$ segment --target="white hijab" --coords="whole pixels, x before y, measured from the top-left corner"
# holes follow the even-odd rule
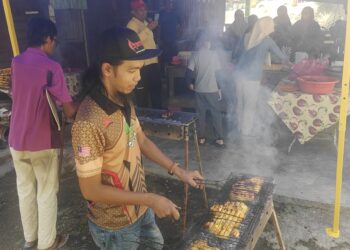
[[[248,50],[255,47],[261,43],[264,39],[274,32],[274,23],[272,18],[270,17],[263,17],[258,20],[254,26],[254,27],[251,32],[246,35],[244,39],[244,41],[245,49]]]

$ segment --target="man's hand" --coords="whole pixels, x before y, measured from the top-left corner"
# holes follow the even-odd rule
[[[178,206],[173,203],[173,202],[166,198],[165,197],[154,194],[150,194],[149,204],[148,206],[153,209],[158,218],[172,217],[176,220],[180,219],[180,215],[178,210]]]
[[[154,30],[158,25],[158,22],[154,21],[150,22],[147,26],[150,30]]]
[[[188,184],[195,188],[203,189],[204,185],[203,184],[199,184],[201,180],[204,181],[204,179],[202,175],[197,171],[191,171],[185,170],[181,168],[177,168],[177,172],[176,174],[179,178],[183,182]],[[199,179],[199,183],[195,181]]]
[[[193,91],[194,91],[194,84],[189,84],[191,85],[188,85],[190,90]]]

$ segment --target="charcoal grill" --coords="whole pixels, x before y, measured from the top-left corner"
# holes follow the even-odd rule
[[[149,136],[153,136],[165,139],[180,141],[184,141],[184,166],[187,171],[189,168],[189,143],[190,133],[192,133],[196,151],[196,159],[198,163],[199,171],[203,177],[201,158],[199,149],[197,132],[196,127],[197,113],[181,112],[171,112],[164,110],[141,108],[137,108],[136,112],[144,133]],[[187,217],[188,193],[188,184],[184,184],[184,194],[183,221],[183,230],[185,231],[186,227]],[[204,205],[208,207],[207,195],[204,187],[203,191]],[[163,116],[168,113],[166,117]]]
[[[280,230],[276,214],[274,209],[272,196],[274,188],[273,179],[266,178],[262,178],[263,180],[262,188],[253,201],[248,201],[244,202],[249,208],[248,212],[245,218],[241,223],[239,227],[240,234],[238,238],[232,236],[226,239],[213,234],[205,228],[205,224],[213,218],[213,214],[208,211],[198,222],[190,228],[184,237],[182,243],[174,249],[189,249],[192,243],[198,240],[206,241],[208,246],[222,249],[235,250],[233,249],[253,250],[269,219],[271,219],[273,224],[280,247],[280,249],[285,249]],[[253,176],[244,175],[234,176],[231,174],[229,178],[221,189],[221,194],[214,202],[214,204],[222,204],[228,201],[232,185],[238,181],[253,177]]]

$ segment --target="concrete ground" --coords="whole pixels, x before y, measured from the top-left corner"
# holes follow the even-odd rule
[[[289,144],[292,139],[287,129],[281,125],[278,129],[278,139],[267,143],[250,139],[243,140],[237,140],[233,137],[227,143],[227,148],[219,149],[209,144],[200,147],[205,177],[211,180],[225,180],[231,172],[235,174],[243,173],[273,177],[276,185],[274,200],[284,240],[288,249],[296,250],[313,249],[317,250],[332,249],[350,249],[350,225],[347,223],[350,219],[350,171],[348,157],[345,159],[342,197],[341,236],[337,239],[329,238],[325,232],[326,228],[332,225],[333,219],[333,206],[335,187],[336,151],[330,136],[327,140],[314,140],[304,145],[295,144],[290,154],[287,153]],[[12,162],[8,150],[1,150],[0,155],[0,183],[4,183],[5,187],[10,187],[5,193],[0,191],[0,221],[6,222],[0,228],[0,242],[7,242],[5,249],[1,243],[0,250],[18,249],[22,241],[21,230],[16,193],[14,183],[15,179],[13,173],[8,173],[12,168]],[[73,233],[73,242],[88,242],[84,244],[72,243],[65,249],[95,249],[88,233],[83,217],[74,223],[68,223],[70,229]],[[157,145],[174,160],[183,163],[183,143],[153,138]],[[270,224],[265,231],[256,248],[257,250],[278,249],[277,241]],[[59,214],[59,220],[68,220],[78,215],[69,211],[69,205],[75,206],[81,211],[85,209],[83,203],[68,200],[60,206],[63,207]],[[71,153],[71,148],[68,144],[65,151],[65,166],[64,171],[70,180],[74,177],[74,163]],[[149,173],[159,176],[168,176],[165,171],[146,160],[145,165]],[[190,169],[196,169],[195,152],[192,141],[190,147]],[[9,210],[17,212],[14,222],[8,220]],[[11,207],[8,207],[8,199],[12,200]],[[74,192],[79,193],[76,182]],[[83,216],[84,212],[79,212],[79,216]],[[16,248],[8,247],[15,244]],[[8,235],[9,234],[15,235],[15,238]],[[60,229],[66,229],[62,225]],[[74,185],[69,181],[70,185]]]

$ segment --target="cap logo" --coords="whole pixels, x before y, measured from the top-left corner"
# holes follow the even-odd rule
[[[128,39],[128,44],[129,48],[135,52],[137,54],[144,51],[145,50],[141,41],[133,42],[129,40]]]

